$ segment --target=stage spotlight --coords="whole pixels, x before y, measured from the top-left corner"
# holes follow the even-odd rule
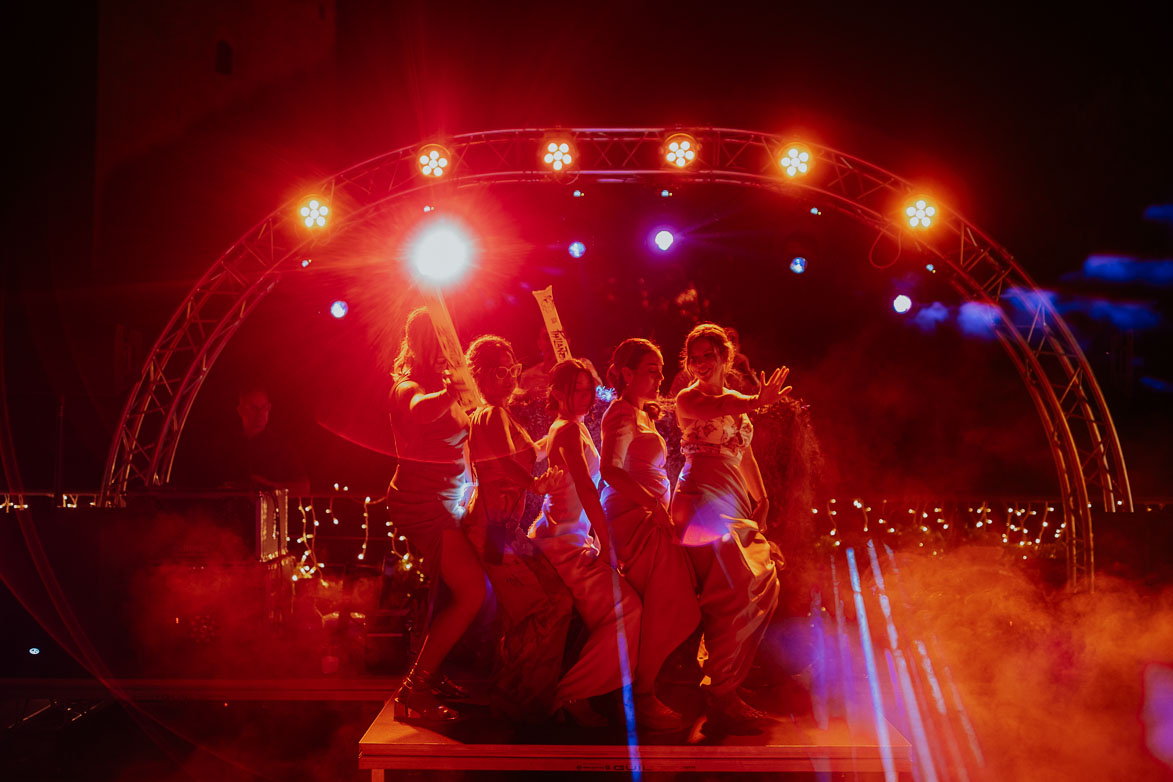
[[[440,283],[452,280],[458,276],[468,265],[471,253],[469,240],[461,228],[453,223],[444,222],[435,224],[427,229],[415,242],[411,251],[411,259],[417,273],[433,283]]]
[[[551,140],[546,144],[542,158],[543,162],[557,172],[561,171],[570,166],[576,154],[567,140]]]
[[[586,250],[585,244],[580,241],[575,241],[569,245],[568,250],[569,254],[576,259],[582,257]]]
[[[584,195],[583,191],[579,189],[577,189],[573,191],[573,197],[583,197]]]
[[[655,235],[653,240],[656,246],[662,251],[666,251],[673,245],[675,240],[672,232],[668,230],[660,230]]]
[[[669,166],[679,169],[685,168],[694,161],[700,146],[694,137],[686,133],[676,133],[667,138],[662,149],[666,161]]]
[[[907,295],[901,294],[895,297],[892,304],[894,310],[900,314],[905,314],[912,308],[912,300]]]
[[[429,144],[419,150],[418,160],[421,174],[426,177],[440,177],[445,173],[449,165],[451,158],[449,151],[443,146],[436,144]]]
[[[779,159],[779,164],[783,171],[790,177],[802,176],[807,174],[812,164],[812,156],[807,146],[797,143],[792,143],[782,149]]]
[[[339,319],[345,317],[348,311],[348,307],[347,302],[340,300],[332,302],[330,309],[330,313],[334,318]]]
[[[29,654],[34,656],[39,655],[41,650],[37,647],[30,647],[28,651]]]
[[[311,259],[303,259],[300,264],[302,268],[306,268],[310,265],[311,261]]]
[[[329,213],[329,208],[317,199],[312,199],[300,208],[299,212],[304,224],[307,228],[324,227]]]
[[[790,263],[790,270],[797,274],[801,274],[805,272],[807,264],[807,259],[802,256],[795,256]]]
[[[910,228],[915,229],[925,229],[929,228],[936,213],[936,208],[924,198],[919,198],[905,209],[905,213],[908,219]]]

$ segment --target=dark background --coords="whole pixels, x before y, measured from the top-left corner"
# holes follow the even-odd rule
[[[3,307],[4,383],[19,474],[25,486],[48,488],[54,473],[57,404],[65,399],[65,486],[95,488],[123,400],[151,343],[194,281],[249,226],[326,175],[391,149],[460,132],[508,127],[714,125],[793,134],[846,151],[922,185],[1005,245],[1042,287],[1056,293],[1090,358],[1120,429],[1136,495],[1170,495],[1170,281],[1110,283],[1083,273],[1088,257],[1139,258],[1154,275],[1170,263],[1173,190],[1166,14],[1127,4],[1104,12],[910,8],[598,3],[587,6],[275,1],[251,3],[102,3],[59,12],[21,10],[8,49],[11,129]],[[685,189],[664,201],[657,193],[598,188],[579,204],[560,194],[498,187],[475,196],[517,261],[510,274],[484,277],[486,289],[456,314],[466,338],[492,325],[532,358],[536,311],[519,284],[552,281],[582,351],[601,364],[614,341],[627,333],[653,333],[673,355],[685,323],[641,314],[606,300],[609,289],[637,297],[636,269],[647,282],[652,311],[695,281],[710,303],[709,316],[739,327],[754,364],[788,363],[841,486],[863,489],[1054,494],[1053,468],[1022,384],[996,345],[962,336],[951,321],[926,331],[890,312],[890,297],[907,286],[921,308],[935,301],[956,307],[910,257],[884,272],[866,262],[873,234],[834,215],[812,225],[803,203],[717,188]],[[257,378],[273,387],[276,423],[298,434],[319,486],[352,475],[377,485],[387,464],[364,446],[385,450],[380,391],[393,318],[412,301],[390,281],[377,288],[352,239],[316,259],[315,277],[282,286],[242,330],[210,377],[193,414],[205,434],[234,421],[235,388]],[[686,238],[669,261],[652,257],[642,246],[649,221],[678,224]],[[214,459],[216,438],[189,435],[180,445],[180,462]],[[784,271],[796,242],[815,257],[801,279]],[[331,300],[348,296],[356,306],[345,322],[325,317]],[[576,263],[564,251],[575,238],[588,242],[588,254]]]

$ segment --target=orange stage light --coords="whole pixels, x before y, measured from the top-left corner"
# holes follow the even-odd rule
[[[670,166],[678,169],[682,169],[692,164],[696,157],[699,150],[699,144],[694,137],[686,133],[675,133],[667,138],[662,149],[666,163]]]
[[[785,146],[779,154],[779,165],[788,177],[795,177],[802,176],[808,173],[813,162],[813,157],[808,147],[799,143],[792,143]]]
[[[312,199],[300,208],[299,213],[304,223],[307,228],[320,228],[325,226],[329,212],[329,208],[318,199]]]
[[[936,207],[929,202],[927,198],[921,196],[905,208],[905,214],[908,219],[909,228],[923,230],[930,227],[937,212]]]
[[[569,167],[577,154],[567,140],[551,140],[545,145],[542,157],[543,162],[555,171],[560,172]]]
[[[418,155],[418,161],[421,174],[426,177],[441,177],[449,167],[451,159],[450,152],[440,144],[430,144],[420,148]]]

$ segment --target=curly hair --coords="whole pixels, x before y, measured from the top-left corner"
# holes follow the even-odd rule
[[[551,370],[549,381],[549,388],[546,405],[549,412],[556,415],[559,411],[559,402],[555,395],[555,390],[561,391],[568,401],[574,391],[579,375],[584,373],[588,375],[594,386],[601,385],[596,373],[591,365],[580,359],[570,358],[557,363]]]
[[[701,323],[694,327],[685,338],[684,345],[680,355],[681,366],[688,372],[688,360],[690,348],[697,340],[702,339],[708,340],[723,363],[725,375],[731,371],[735,355],[733,346],[725,330],[716,324],[712,323]]]
[[[418,307],[410,312],[406,320],[404,337],[393,366],[392,376],[397,383],[412,377],[426,379],[433,379],[435,361],[440,350],[431,319],[426,307]]]
[[[634,371],[648,354],[655,354],[663,362],[663,356],[659,347],[649,340],[641,338],[628,338],[621,342],[613,352],[610,365],[607,371],[607,384],[620,395],[625,391],[627,384],[623,377],[621,369],[625,368]],[[660,410],[659,405],[654,402],[645,403],[644,409],[655,421],[659,416]]]
[[[490,369],[490,365],[504,353],[515,355],[512,345],[504,338],[494,335],[482,335],[474,340],[466,352],[466,361],[479,390]]]

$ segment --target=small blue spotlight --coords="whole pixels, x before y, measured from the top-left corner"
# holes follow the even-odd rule
[[[41,651],[38,647],[32,647],[27,651],[31,655],[39,655]]]
[[[586,250],[585,244],[580,241],[575,241],[569,245],[568,250],[569,254],[576,259],[582,257]]]
[[[434,207],[430,205],[426,205],[422,208],[424,213],[428,213],[434,210]]]
[[[670,190],[667,189],[663,189],[660,194],[661,197],[671,197],[672,194]]]
[[[343,318],[348,313],[348,306],[346,302],[342,300],[338,300],[333,302],[330,308],[330,313],[334,318],[339,319]]]
[[[821,211],[816,207],[812,207],[810,210],[811,215],[817,215],[815,216],[821,215]]]
[[[575,189],[577,190],[574,190],[572,195],[577,198],[579,197],[583,197],[584,195],[583,191],[579,189]]]
[[[907,295],[901,294],[894,298],[892,306],[897,313],[902,314],[906,313],[911,309],[912,301]]]
[[[930,263],[925,266],[925,269],[931,273],[935,273],[935,269],[934,264]]]
[[[796,274],[803,274],[807,265],[807,259],[801,256],[797,256],[792,259],[789,269]]]
[[[306,268],[310,265],[311,261],[310,259],[303,259],[301,262],[301,266],[302,268]]]
[[[674,236],[670,230],[659,230],[654,237],[654,242],[661,251],[666,251],[674,244]]]
[[[612,389],[602,385],[598,385],[596,388],[596,397],[599,401],[608,402],[608,403],[614,400],[615,395],[615,391]]]

